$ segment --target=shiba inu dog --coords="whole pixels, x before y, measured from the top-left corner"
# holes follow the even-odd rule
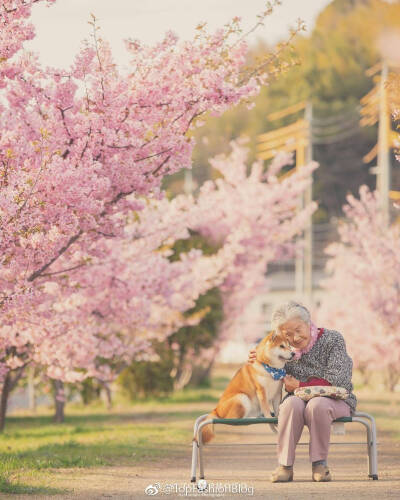
[[[256,346],[256,361],[252,364],[243,365],[235,374],[222,395],[217,405],[207,418],[239,418],[256,417],[263,413],[267,418],[271,414],[277,418],[282,395],[283,379],[285,375],[284,365],[293,358],[294,354],[285,336],[279,332],[272,331]],[[202,428],[202,443],[207,443],[215,436],[211,424]],[[271,426],[275,432],[275,428]]]

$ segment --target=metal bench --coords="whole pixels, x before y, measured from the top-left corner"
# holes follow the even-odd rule
[[[204,414],[197,418],[194,425],[194,435],[192,445],[191,482],[196,482],[196,478],[197,464],[199,464],[199,475],[200,479],[204,479],[204,468],[202,434],[201,431],[204,426],[208,424],[217,424],[234,425],[239,426],[266,423],[278,424],[278,418],[256,417],[258,418],[242,418],[238,419],[222,418],[206,419],[209,414]],[[368,477],[378,481],[377,460],[377,440],[376,425],[374,417],[366,413],[356,411],[352,417],[344,417],[334,420],[334,422],[343,422],[348,423],[353,422],[357,422],[361,424],[366,428],[367,434],[367,440],[366,440],[368,456]],[[333,444],[365,444],[365,442],[334,442]],[[262,445],[275,445],[275,443],[266,443]],[[220,445],[207,445],[207,448],[211,446],[222,446]],[[299,445],[305,445],[308,443],[299,443]]]

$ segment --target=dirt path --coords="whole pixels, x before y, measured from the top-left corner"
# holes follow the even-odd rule
[[[207,448],[205,458],[205,475],[208,483],[227,488],[223,498],[266,498],[275,500],[290,499],[303,500],[311,498],[337,499],[373,499],[400,498],[400,442],[392,440],[389,434],[378,429],[378,461],[379,481],[373,481],[367,478],[367,464],[366,445],[331,445],[329,459],[333,479],[332,483],[315,483],[311,481],[310,466],[308,460],[308,446],[299,446],[296,459],[294,483],[284,484],[273,484],[268,481],[270,472],[276,465],[275,446],[231,446]],[[54,470],[47,486],[67,488],[72,494],[45,496],[30,496],[27,498],[93,499],[109,498],[118,499],[149,499],[144,492],[146,486],[159,483],[164,489],[168,483],[181,488],[191,488],[190,471],[191,450],[189,443],[180,450],[174,451],[172,456],[152,464],[128,467],[103,467],[99,468]],[[218,426],[215,444],[220,443],[249,442],[254,443],[267,442],[274,443],[274,435],[265,425],[255,425],[244,428]],[[347,424],[346,436],[332,436],[332,441],[350,440],[357,441],[365,441],[365,429],[357,424]],[[159,493],[154,497],[178,498],[185,495],[172,491],[169,495]],[[308,432],[305,427],[301,441],[308,444]],[[236,488],[241,488],[241,493],[228,492],[236,483]],[[26,495],[13,495],[8,498],[22,498],[27,499]],[[246,486],[249,493],[254,489],[253,495],[246,494]],[[209,497],[217,497],[209,493]],[[184,424],[190,426],[190,421]]]

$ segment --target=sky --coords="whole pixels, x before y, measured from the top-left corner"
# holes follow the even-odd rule
[[[241,16],[243,29],[250,29],[257,20],[256,16],[265,8],[266,0],[107,0],[59,0],[49,8],[41,4],[34,7],[32,19],[37,31],[36,39],[26,44],[27,49],[39,52],[40,58],[44,65],[68,68],[72,62],[82,40],[90,36],[89,22],[91,12],[98,18],[102,31],[102,36],[110,42],[116,62],[122,65],[127,63],[128,59],[123,42],[125,38],[136,38],[148,44],[153,44],[161,40],[165,32],[171,29],[182,39],[192,40],[197,25],[201,22],[206,22],[210,31],[219,28],[236,16]],[[248,37],[248,43],[254,43],[259,37],[271,42],[287,37],[289,27],[295,25],[298,18],[302,18],[310,32],[319,13],[332,0],[283,0],[281,6],[277,7],[275,12],[257,32]]]

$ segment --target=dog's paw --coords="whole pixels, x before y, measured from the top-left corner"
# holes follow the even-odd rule
[[[273,433],[277,434],[278,433],[277,426],[276,424],[269,424],[270,427],[273,432]]]

